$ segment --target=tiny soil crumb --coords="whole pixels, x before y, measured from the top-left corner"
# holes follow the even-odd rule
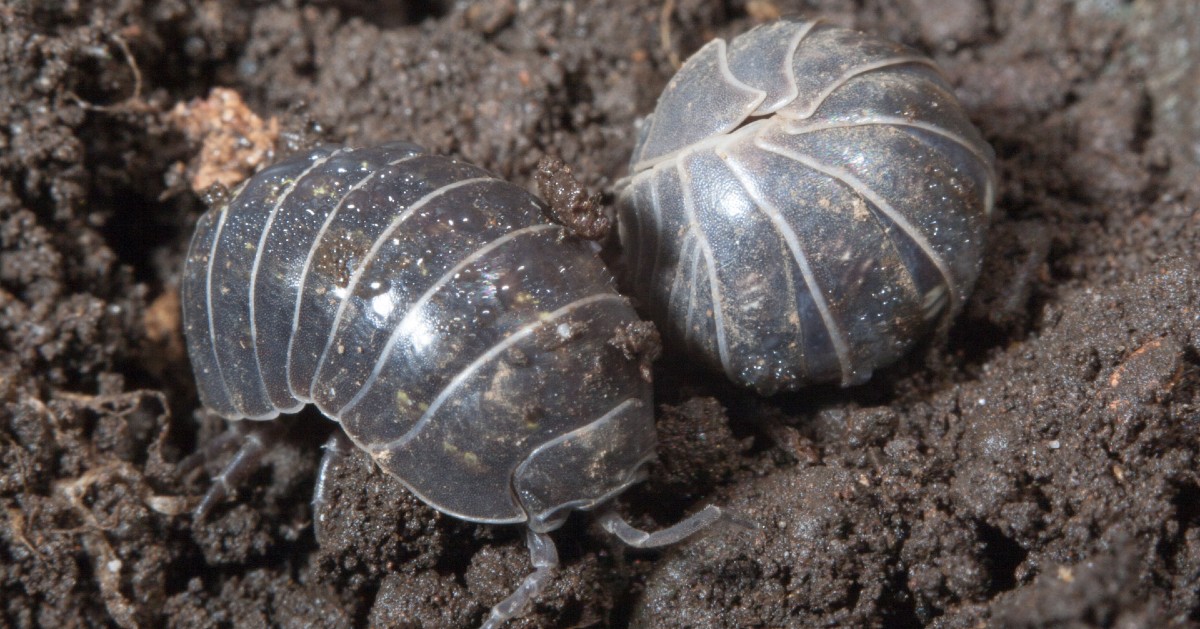
[[[661,337],[653,323],[648,321],[639,321],[625,325],[615,330],[613,338],[609,340],[609,344],[622,352],[626,359],[639,361],[643,380],[652,381],[652,365],[662,355],[662,342]]]
[[[279,121],[274,116],[265,121],[248,108],[236,91],[224,88],[214,88],[205,100],[194,99],[187,104],[179,103],[169,112],[168,121],[184,133],[190,142],[198,144],[198,162],[190,179],[191,189],[198,194],[217,184],[231,188],[271,162],[275,153],[275,143],[279,136]]]
[[[605,212],[599,193],[590,193],[574,178],[572,169],[560,160],[547,157],[538,162],[534,175],[534,180],[541,195],[548,203],[551,216],[555,221],[565,226],[572,235],[588,240],[601,240],[608,236],[611,228],[611,222]]]

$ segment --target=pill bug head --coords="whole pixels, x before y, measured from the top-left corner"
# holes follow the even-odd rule
[[[907,47],[865,34],[816,22],[781,20],[755,28],[727,43],[719,38],[705,45],[679,69],[640,130],[628,177],[621,182],[618,203],[625,283],[670,344],[700,357],[733,380],[767,394],[822,381],[861,384],[878,368],[896,360],[923,334],[952,320],[976,281],[995,186],[992,150],[972,125],[933,62]]]

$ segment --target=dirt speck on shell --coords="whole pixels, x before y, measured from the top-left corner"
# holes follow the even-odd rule
[[[649,113],[677,58],[778,14],[814,15],[912,44],[933,56],[997,154],[1001,187],[979,286],[954,328],[860,388],[814,388],[764,400],[689,369],[669,352],[654,365],[662,449],[651,480],[622,497],[620,510],[640,526],[660,526],[708,503],[726,505],[759,527],[730,527],[657,553],[630,551],[579,515],[556,533],[563,569],[516,627],[1075,626],[1200,626],[1200,97],[1196,3],[942,0],[789,1],[405,2],[236,3],[231,0],[17,2],[0,9],[0,505],[0,626],[109,626],[474,627],[531,569],[518,528],[472,525],[437,514],[356,453],[330,471],[330,502],[315,514],[310,501],[321,444],[334,426],[311,410],[289,419],[287,441],[208,521],[194,527],[189,513],[228,454],[184,476],[174,464],[225,427],[200,409],[173,315],[181,259],[204,202],[188,186],[202,159],[170,112],[219,88],[237,95],[257,120],[278,120],[278,154],[327,140],[359,145],[404,138],[462,158],[531,188],[541,158],[562,159],[582,188],[610,194],[626,166],[638,117]],[[324,523],[322,545],[313,540],[313,520]]]

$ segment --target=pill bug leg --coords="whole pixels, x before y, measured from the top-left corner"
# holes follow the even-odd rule
[[[184,458],[177,464],[176,468],[181,476],[187,475],[208,461],[213,459],[230,445],[241,441],[243,435],[241,431],[229,426],[225,431],[201,444],[196,451]]]
[[[338,462],[342,460],[353,450],[354,446],[348,436],[340,429],[335,429],[323,446],[324,452],[317,472],[312,503],[314,520],[313,525],[314,535],[318,544],[322,544],[323,534],[323,528],[328,516],[328,482],[330,471]]]
[[[728,519],[728,515],[716,506],[710,505],[699,512],[667,528],[653,532],[642,531],[630,525],[614,510],[608,510],[598,516],[598,522],[603,529],[616,536],[628,545],[637,548],[651,548],[673,544],[683,540],[705,529],[723,519]]]
[[[521,614],[525,608],[543,589],[550,579],[559,562],[556,547],[549,535],[527,529],[527,544],[535,570],[525,578],[521,585],[511,594],[492,609],[488,619],[482,624],[481,629],[496,629],[507,620]]]
[[[235,422],[226,432],[207,443],[195,454],[182,461],[179,467],[185,471],[193,469],[234,441],[240,440],[242,444],[238,451],[217,476],[213,478],[212,485],[193,512],[193,523],[197,524],[203,521],[215,506],[233,492],[258,466],[266,452],[278,441],[285,431],[283,423],[273,421],[251,424],[247,422]]]

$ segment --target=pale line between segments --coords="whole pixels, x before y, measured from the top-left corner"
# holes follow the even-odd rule
[[[754,182],[754,178],[739,164],[731,160],[726,162],[732,172],[775,228],[780,237],[784,239],[803,277],[829,335],[840,365],[844,382],[848,382],[852,376],[849,353],[849,341],[845,333],[834,319],[823,291],[816,279],[798,236],[792,227],[784,218],[780,209],[765,197]]]
[[[259,379],[262,383],[265,396],[275,407],[270,392],[266,390],[265,379],[262,375],[262,366],[257,343],[257,333],[255,301],[257,281],[263,253],[269,233],[272,227],[278,212],[284,202],[289,198],[299,182],[314,169],[322,165],[334,156],[344,152],[344,149],[339,149],[315,161],[307,168],[293,178],[293,182],[277,200],[269,212],[267,220],[262,230],[251,269],[249,291],[249,316],[251,345]],[[289,408],[288,412],[294,412],[300,408]]]
[[[684,206],[687,212],[690,224],[694,225],[698,243],[707,268],[710,287],[710,297],[712,301],[714,322],[717,339],[718,351],[722,366],[728,377],[734,381],[738,381],[734,375],[727,343],[725,325],[722,306],[720,301],[721,293],[716,271],[716,266],[710,243],[699,222],[692,193],[691,178],[682,166],[682,159],[676,162],[684,197]]]
[[[783,147],[769,145],[762,141],[755,141],[760,148],[797,161],[811,169],[825,174],[839,181],[873,204],[890,219],[911,239],[916,243],[941,274],[947,286],[953,286],[952,276],[945,263],[920,231],[882,197],[850,172],[838,167],[823,165],[810,156]],[[958,298],[951,290],[951,311],[957,310]]]
[[[236,416],[226,418],[232,420],[239,420],[248,417],[237,404],[225,380],[221,363],[217,354],[217,345],[213,313],[212,287],[213,265],[217,248],[228,214],[228,203],[221,208],[212,244],[210,249],[206,272],[205,299],[208,320],[209,336],[212,348],[213,358],[221,384],[227,392],[230,405],[236,412]]]
[[[368,184],[379,172],[406,161],[425,155],[424,153],[416,153],[392,161],[368,174],[348,189],[343,194],[337,205],[330,211],[314,238],[301,270],[297,290],[292,323],[285,363],[285,376],[287,380],[290,394],[297,399],[307,404],[312,401],[311,395],[301,395],[292,387],[291,368],[292,358],[296,332],[298,328],[301,308],[307,276],[313,260],[327,230],[341,210],[350,194]]]

